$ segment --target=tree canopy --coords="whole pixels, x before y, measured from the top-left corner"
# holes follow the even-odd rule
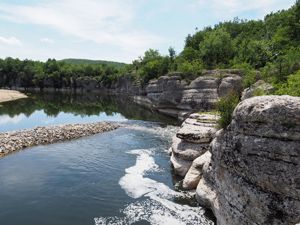
[[[128,65],[103,61],[76,60],[72,59],[58,61],[51,59],[44,63],[27,60],[22,61],[18,59],[7,58],[0,61],[0,86],[12,86],[16,84],[25,87],[42,87],[50,82],[57,88],[74,85],[75,79],[93,79],[106,84],[111,84],[121,77],[130,75],[133,79],[142,84],[146,84],[150,80],[174,72],[180,72],[184,79],[190,80],[201,74],[203,70],[210,69],[239,68],[244,71],[245,87],[250,85],[256,80],[257,74],[260,70],[261,78],[276,85],[284,83],[290,87],[295,87],[289,83],[299,81],[293,77],[300,69],[300,0],[297,0],[291,8],[270,13],[262,20],[244,20],[236,18],[230,21],[221,22],[213,27],[207,27],[186,36],[184,48],[180,53],[176,53],[175,49],[171,47],[168,50],[168,55],[161,55],[156,49],[149,49],[143,55]]]

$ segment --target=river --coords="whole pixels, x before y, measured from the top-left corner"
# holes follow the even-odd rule
[[[114,98],[89,94],[84,95],[38,94],[31,94],[30,98],[2,104],[0,108],[0,132],[17,130],[63,123],[79,123],[101,121],[112,121],[121,123],[125,126],[114,131],[61,143],[30,148],[7,156],[0,159],[0,225],[73,225],[128,224],[214,224],[209,219],[205,210],[197,205],[190,195],[179,190],[178,178],[173,175],[167,152],[172,138],[178,128],[177,122],[169,118],[138,106],[125,99],[118,97]]]

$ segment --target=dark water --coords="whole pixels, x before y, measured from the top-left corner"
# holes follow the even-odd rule
[[[27,128],[44,125],[62,123],[102,121],[121,121],[126,126],[114,131],[67,142],[44,146],[39,146],[12,154],[0,159],[0,225],[73,225],[96,224],[212,224],[205,218],[203,209],[182,204],[186,199],[186,194],[174,190],[174,180],[172,176],[167,150],[170,145],[170,141],[177,128],[172,120],[137,106],[125,100],[118,98],[113,99],[99,96],[84,96],[40,95],[32,98],[5,104],[0,108],[0,130],[4,131]]]

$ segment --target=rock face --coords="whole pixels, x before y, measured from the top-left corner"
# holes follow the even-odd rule
[[[210,147],[210,143],[213,138],[216,131],[216,123],[218,116],[213,114],[209,114],[201,113],[202,114],[195,113],[185,120],[180,129],[176,135],[173,139],[173,143],[171,149],[171,162],[174,168],[175,173],[181,176],[185,177],[183,184],[183,187],[187,189],[194,189],[197,185],[200,179],[201,174],[205,163],[210,160],[210,154],[208,151]]]
[[[197,199],[213,209],[219,225],[268,224],[296,224],[300,222],[300,116],[300,98],[287,96],[263,96],[247,99],[239,104],[233,114],[233,120],[227,129],[218,132],[212,144],[212,154],[211,169],[204,170],[197,188]]]
[[[154,109],[164,114],[181,119],[185,119],[187,115],[194,112],[211,110],[220,97],[222,97],[230,92],[235,91],[242,92],[242,81],[241,72],[237,70],[211,70],[209,71],[205,71],[197,78],[189,83],[181,78],[186,76],[182,73],[172,73],[150,81],[145,85],[135,81],[130,74],[121,77],[112,83],[108,84],[89,78],[79,78],[73,80],[71,86],[67,86],[63,84],[59,87],[55,87],[55,85],[51,79],[44,81],[44,91],[66,91],[79,93],[84,92],[88,92],[118,94],[129,96],[137,103],[149,108]],[[24,88],[17,86],[13,88],[23,90]],[[31,90],[31,88],[26,89]]]
[[[28,147],[44,144],[49,144],[62,141],[74,139],[99,133],[110,131],[118,128],[120,125],[104,122],[98,122],[100,123],[78,124],[72,124],[55,126],[43,127],[38,127],[34,129],[2,133],[0,133],[0,157],[8,154],[14,151],[21,150]]]
[[[156,80],[152,80],[145,88],[145,96],[152,102],[152,106],[161,112],[172,116],[177,117],[188,112],[197,111],[206,111],[212,109],[220,97],[222,97],[232,91],[241,91],[242,85],[242,79],[238,71],[230,70],[216,70],[212,71],[207,71],[193,81],[189,84],[180,78],[180,74],[163,76]]]
[[[266,81],[260,80],[258,81],[250,87],[244,90],[242,94],[241,100],[246,100],[244,99],[250,98],[257,95],[266,94],[272,94],[274,92],[275,88],[270,84],[265,82]]]

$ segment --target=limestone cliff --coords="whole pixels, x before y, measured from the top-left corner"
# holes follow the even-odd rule
[[[129,97],[139,104],[158,111],[164,114],[181,119],[192,112],[205,111],[212,109],[219,98],[234,90],[235,91],[241,92],[242,84],[242,73],[238,70],[212,70],[208,71],[204,71],[197,79],[188,82],[181,78],[186,76],[186,74],[175,72],[150,81],[146,84],[142,84],[132,79],[132,75],[125,75],[110,83],[100,82],[95,79],[87,78],[79,78],[72,81],[71,87],[62,86],[61,88],[55,88],[53,81],[46,79],[44,82],[44,86],[43,91],[48,92],[58,91],[79,93],[84,92],[88,92],[108,94],[115,94]],[[25,89],[17,85],[13,87],[14,89],[23,90]],[[27,88],[28,91],[33,89]]]
[[[200,203],[212,209],[217,219],[218,225],[271,224],[296,224],[300,222],[300,168],[299,164],[300,146],[300,98],[287,96],[262,96],[244,100],[238,105],[233,114],[233,119],[227,129],[218,131],[215,138],[212,142],[210,151],[195,159],[184,179],[184,183],[191,177],[195,177],[199,180],[196,192],[196,197]]]
[[[205,71],[197,78],[189,83],[183,79],[184,74],[178,72],[166,75],[150,81],[144,86],[134,82],[128,77],[123,77],[110,86],[108,87],[101,85],[98,88],[114,94],[125,94],[133,97],[133,100],[137,103],[156,110],[164,114],[181,119],[191,112],[204,111],[211,110],[220,97],[222,97],[233,91],[240,92],[242,91],[242,79],[241,72],[237,70],[212,70],[208,71]]]

